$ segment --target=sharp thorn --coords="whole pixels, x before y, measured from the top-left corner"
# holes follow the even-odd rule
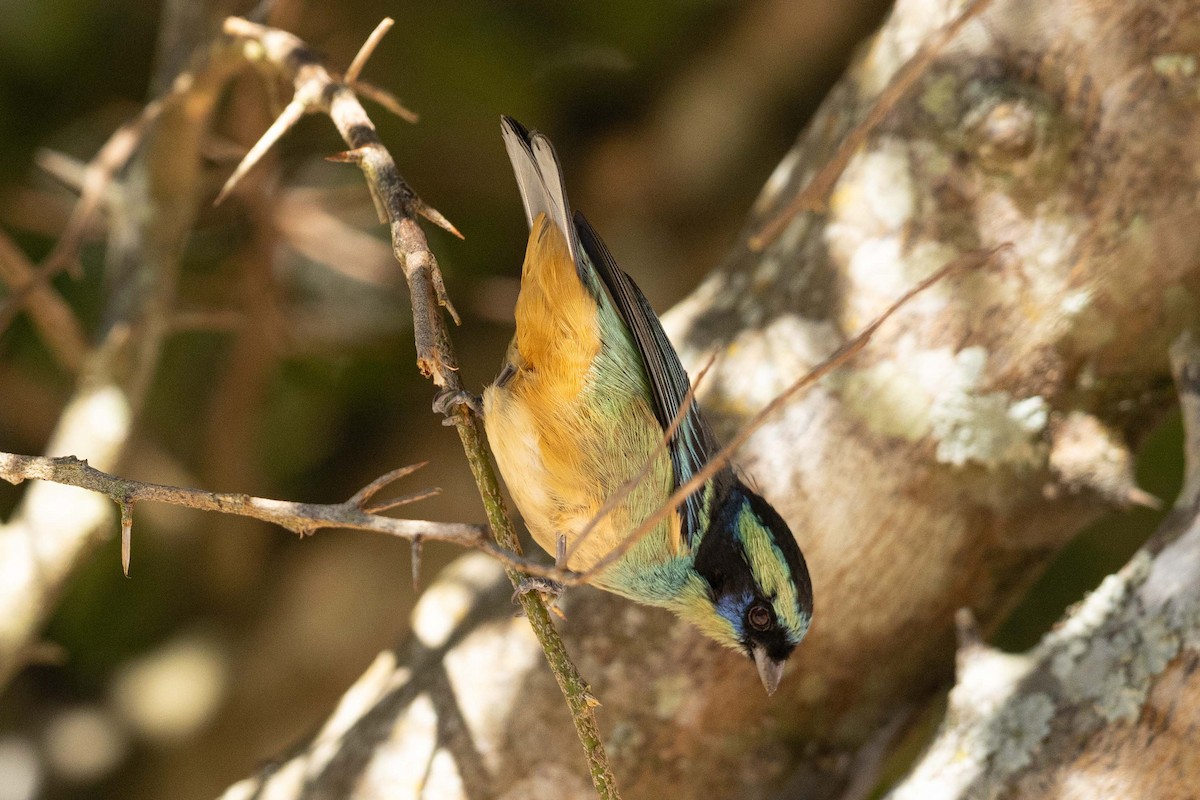
[[[133,504],[131,500],[125,499],[120,504],[121,528],[121,561],[123,574],[127,579],[130,574],[131,548],[131,538],[133,515]]]
[[[452,223],[438,211],[434,208],[419,200],[414,205],[414,210],[421,216],[429,221],[460,239],[465,238]]]

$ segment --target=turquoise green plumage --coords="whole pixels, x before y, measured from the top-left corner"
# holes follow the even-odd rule
[[[681,408],[689,387],[688,377],[650,305],[581,214],[571,214],[558,162],[549,140],[504,117],[502,129],[531,230],[516,310],[517,330],[498,380],[484,392],[484,422],[501,472],[536,542],[553,554],[561,535],[569,546],[571,569],[585,571],[616,547],[720,449],[697,404],[690,403],[665,453],[657,452],[664,433]],[[813,593],[805,561],[788,526],[768,503],[742,483],[727,464],[618,560],[589,582],[638,602],[669,608],[719,642],[751,656],[769,693],[777,687],[785,660],[809,629]],[[582,533],[601,508],[654,455],[648,475],[584,537]]]

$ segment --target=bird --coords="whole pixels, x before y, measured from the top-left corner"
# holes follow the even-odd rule
[[[548,138],[505,116],[500,124],[530,230],[515,310],[516,330],[497,378],[482,394],[483,424],[500,472],[534,540],[550,554],[570,554],[565,566],[586,575],[720,450],[716,436],[689,392],[690,381],[654,310],[633,280],[619,268],[595,229],[567,200],[560,163]],[[639,603],[668,609],[721,644],[744,653],[753,661],[768,696],[779,687],[785,663],[810,627],[813,607],[812,585],[807,565],[793,533],[780,514],[727,463],[614,562],[594,572],[585,582]],[[594,516],[647,463],[648,473],[589,531]],[[664,449],[661,441],[678,415],[681,421]]]

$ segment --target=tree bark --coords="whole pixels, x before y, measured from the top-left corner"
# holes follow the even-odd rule
[[[626,797],[837,798],[865,775],[907,713],[950,683],[956,610],[969,607],[986,632],[1002,620],[1049,559],[1082,527],[1107,509],[1143,499],[1132,482],[1130,449],[1170,405],[1167,345],[1196,318],[1200,117],[1197,60],[1200,4],[1192,0],[1104,2],[998,0],[946,47],[847,167],[823,214],[798,214],[767,249],[754,253],[746,243],[799,192],[923,41],[962,10],[958,2],[903,0],[767,183],[748,220],[742,245],[665,322],[687,363],[719,355],[700,396],[726,434],[870,320],[904,290],[966,250],[1012,244],[1008,256],[992,268],[951,278],[906,306],[859,357],[764,426],[745,447],[740,463],[791,524],[811,566],[816,596],[814,629],[793,658],[778,695],[767,699],[746,659],[721,650],[667,614],[591,590],[572,590],[561,629],[597,699],[618,783]],[[526,623],[511,618],[502,571],[479,557],[466,557],[427,591],[414,615],[412,643],[381,656],[318,735],[273,769],[231,788],[226,797],[590,797],[591,790],[565,709]],[[1194,662],[1180,655],[1154,683],[1169,694]],[[1153,690],[1122,714],[1155,713]],[[635,277],[646,265],[624,264]]]
[[[890,800],[950,800],[1015,796],[1028,800],[1112,798],[1165,800],[1194,798],[1200,783],[1200,760],[1195,756],[1200,727],[1200,402],[1200,342],[1186,332],[1171,352],[1187,430],[1187,478],[1174,509],[1154,538],[1117,574],[1112,575],[1029,653],[1017,656],[998,653],[969,640],[959,653],[957,682],[941,732],[910,776],[889,795]]]

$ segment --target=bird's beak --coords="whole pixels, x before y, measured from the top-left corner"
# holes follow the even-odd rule
[[[761,680],[768,695],[773,695],[777,689],[782,677],[785,662],[772,659],[767,653],[766,649],[761,646],[754,646],[753,655]]]

